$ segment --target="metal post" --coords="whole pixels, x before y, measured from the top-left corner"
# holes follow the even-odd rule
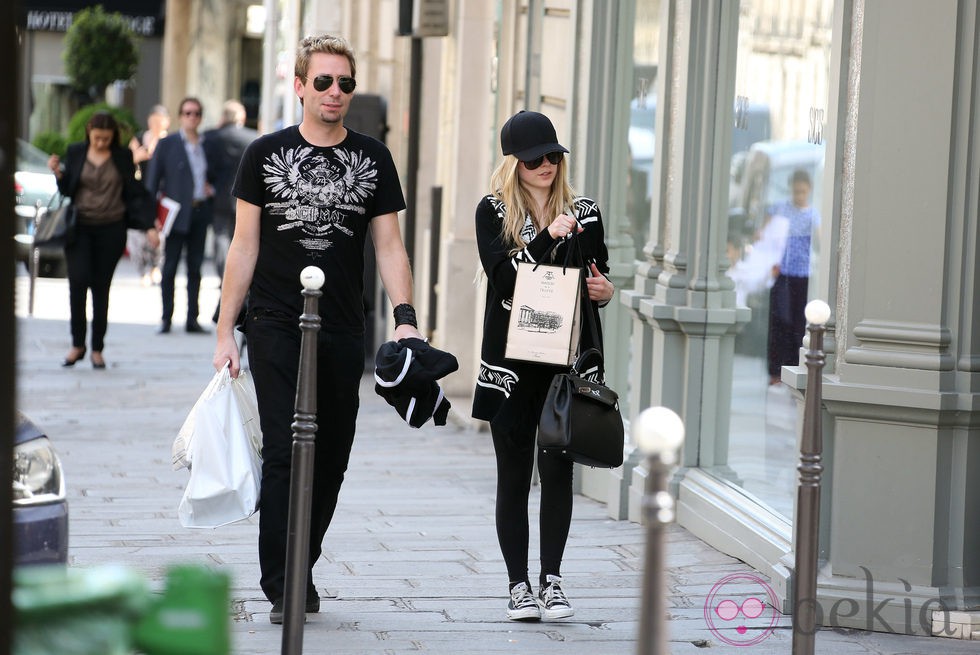
[[[632,430],[635,443],[647,457],[648,472],[642,504],[646,535],[643,586],[637,655],[667,655],[666,592],[664,581],[663,561],[664,557],[663,534],[664,526],[674,520],[674,500],[667,491],[667,483],[670,471],[677,460],[677,450],[684,439],[684,427],[680,418],[672,411],[663,407],[645,409],[634,421]]]
[[[820,488],[822,471],[821,378],[825,359],[823,349],[824,326],[830,315],[829,306],[823,301],[813,300],[805,308],[810,336],[810,344],[805,356],[808,371],[800,458],[795,535],[795,571],[793,589],[793,632],[792,655],[813,655],[817,625],[817,579]]]
[[[34,235],[36,235],[42,212],[41,200],[35,201],[33,222],[31,232],[31,245],[29,251],[29,284],[28,307],[28,315],[33,317],[34,313],[36,286],[40,263],[40,250],[34,243]]]
[[[320,328],[320,318],[318,312],[318,300],[324,280],[322,269],[311,266],[303,269],[300,276],[305,302],[299,325],[302,331],[293,431],[284,598],[284,616],[281,654],[286,655],[301,655],[302,651],[306,596],[314,454],[315,454],[317,373],[317,334]]]

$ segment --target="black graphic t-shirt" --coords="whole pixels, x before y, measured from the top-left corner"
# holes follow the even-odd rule
[[[234,196],[262,208],[259,251],[249,297],[249,308],[282,312],[298,317],[302,313],[303,301],[300,271],[313,264],[323,270],[325,278],[319,303],[323,329],[362,333],[364,329],[363,292],[364,246],[370,220],[374,217],[402,210],[406,206],[397,173],[389,151],[379,140],[349,130],[344,141],[333,147],[313,146],[303,138],[297,126],[293,126],[259,138],[246,149],[232,192]]]

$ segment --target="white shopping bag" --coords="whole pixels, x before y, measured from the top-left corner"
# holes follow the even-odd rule
[[[505,349],[505,358],[544,364],[570,365],[574,359],[579,342],[581,304],[579,299],[581,289],[582,271],[579,267],[520,262],[518,266]]]
[[[243,370],[237,379],[231,379],[227,364],[215,377],[195,405],[189,418],[192,424],[186,452],[190,470],[190,477],[178,507],[178,516],[183,527],[213,528],[247,518],[255,512],[259,496],[261,473],[261,439],[254,385],[248,372]]]

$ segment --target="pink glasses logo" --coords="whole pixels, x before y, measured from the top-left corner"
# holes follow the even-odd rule
[[[713,586],[706,599],[704,609],[704,616],[709,629],[714,636],[727,644],[737,646],[751,646],[762,642],[772,634],[778,617],[777,607],[778,601],[776,594],[768,584],[757,575],[745,573],[736,573],[724,577]]]

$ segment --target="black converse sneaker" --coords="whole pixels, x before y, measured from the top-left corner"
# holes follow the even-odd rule
[[[539,590],[539,598],[542,609],[541,613],[544,618],[550,620],[569,617],[573,615],[574,611],[561,588],[560,584],[562,580],[560,576],[552,575],[546,575],[546,584]]]
[[[520,621],[536,621],[541,619],[541,611],[535,599],[526,582],[521,582],[513,586],[510,592],[510,598],[507,610],[507,618],[511,620]]]

